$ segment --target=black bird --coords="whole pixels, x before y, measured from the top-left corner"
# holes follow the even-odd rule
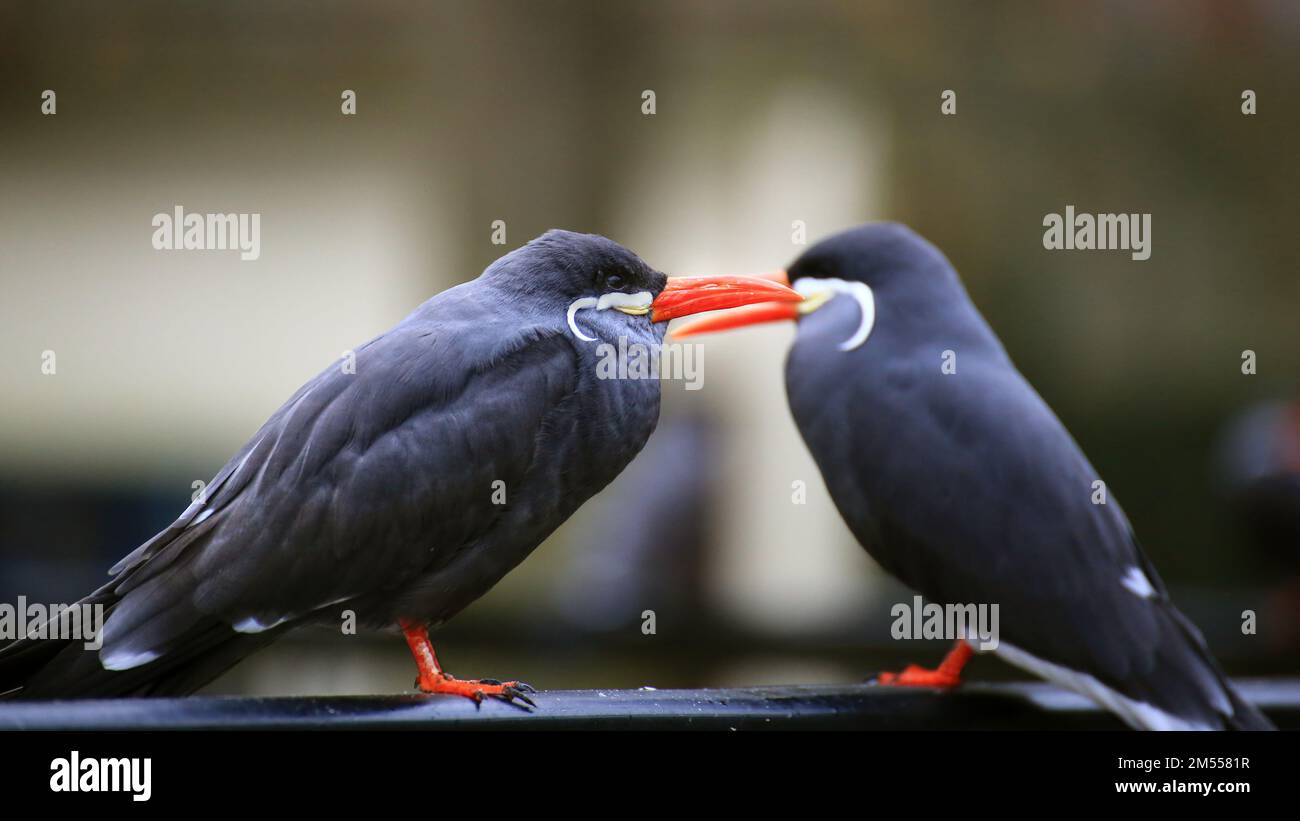
[[[860,543],[885,569],[935,603],[999,605],[998,655],[1022,668],[1093,698],[1135,728],[1271,728],[1269,721],[1237,694],[1216,663],[1195,626],[1175,608],[1115,498],[1095,504],[1097,473],[1057,417],[1019,371],[968,296],[953,266],[939,250],[902,224],[873,224],[843,232],[813,246],[788,268],[788,279],[807,300],[797,305],[757,305],[689,323],[673,337],[776,319],[799,319],[797,335],[786,364],[787,397],[795,420],[841,514]],[[959,642],[942,666],[931,672],[914,666],[881,679],[884,683],[954,686],[975,642]]]
[[[596,365],[621,338],[654,351],[670,318],[767,299],[800,299],[792,290],[769,281],[739,277],[667,278],[625,248],[603,237],[554,230],[494,262],[477,278],[430,298],[397,326],[356,349],[354,367],[330,366],[298,390],[224,467],[174,523],[116,564],[113,580],[82,601],[106,610],[100,651],[84,651],[83,642],[25,638],[0,649],[0,692],[27,698],[184,694],[193,691],[295,626],[321,622],[339,627],[341,611],[351,610],[361,626],[401,626],[417,662],[420,690],[527,701],[528,687],[514,682],[459,681],[441,671],[426,630],[444,622],[490,589],[582,504],[614,478],[640,450],[658,421],[660,394],[658,379],[601,379]]]

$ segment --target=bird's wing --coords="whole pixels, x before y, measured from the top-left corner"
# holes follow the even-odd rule
[[[1170,603],[1164,586],[1135,540],[1128,520],[1109,491],[1103,505],[1094,483],[1101,479],[1057,417],[1015,369],[998,362],[985,366],[967,359],[958,375],[903,362],[893,367],[914,371],[891,380],[900,390],[887,392],[865,385],[874,395],[856,397],[865,408],[884,399],[895,406],[877,410],[907,423],[891,425],[886,448],[865,422],[849,435],[859,459],[854,482],[835,482],[835,501],[861,541],[887,569],[937,603],[999,604],[1001,639],[1037,659],[1093,676],[1124,696],[1178,715],[1214,719],[1206,710],[1232,715],[1224,682],[1198,631]]]
[[[105,626],[105,666],[134,667],[162,654],[196,624],[218,619],[245,633],[268,630],[331,604],[396,588],[484,533],[503,510],[492,499],[498,480],[511,488],[529,471],[547,415],[576,388],[575,352],[563,335],[539,329],[476,329],[408,321],[356,351],[354,374],[337,365],[319,374],[282,407],[214,479],[209,496],[156,538],[123,561],[114,588],[121,597]]]

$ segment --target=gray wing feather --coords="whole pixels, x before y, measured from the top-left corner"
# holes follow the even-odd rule
[[[571,345],[559,335],[511,328],[514,345],[501,347],[501,329],[485,333],[408,321],[357,351],[355,375],[333,366],[315,377],[281,408],[212,481],[209,498],[122,562],[116,592],[123,597],[105,626],[104,663],[134,666],[163,654],[198,623],[214,618],[250,631],[268,629],[337,602],[395,589],[482,535],[500,512],[490,500],[493,480],[514,484],[529,470],[546,413],[574,389],[576,378]],[[478,361],[466,365],[478,339]]]

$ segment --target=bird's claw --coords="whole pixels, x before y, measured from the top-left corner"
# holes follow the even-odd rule
[[[481,704],[486,697],[491,696],[511,705],[521,707],[525,704],[532,708],[536,708],[536,703],[526,695],[537,691],[526,683],[513,681],[503,682],[493,679],[481,679],[470,683],[482,686],[474,690],[471,697],[477,705]]]
[[[532,708],[536,708],[536,704],[527,694],[537,692],[530,685],[520,682],[510,682],[503,685],[502,694],[503,699],[510,703],[515,699],[527,705]]]
[[[480,706],[486,697],[493,697],[512,705],[525,709],[524,704],[536,709],[536,703],[527,695],[537,692],[532,686],[522,682],[514,681],[503,682],[493,679],[467,680],[458,680],[444,673],[436,678],[417,681],[417,686],[422,692],[433,694],[459,695],[470,699]]]
[[[491,693],[505,701],[510,702],[516,699],[533,707],[537,706],[527,695],[537,693],[535,688],[525,682],[515,681],[504,682],[494,679],[484,678],[477,680],[479,684],[500,688],[499,692]],[[481,698],[486,694],[481,690],[476,692],[476,702],[481,703]]]

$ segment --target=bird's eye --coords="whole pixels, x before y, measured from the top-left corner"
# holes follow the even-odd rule
[[[606,289],[617,290],[622,288],[624,284],[624,278],[621,276],[616,274],[606,275],[605,282]]]

